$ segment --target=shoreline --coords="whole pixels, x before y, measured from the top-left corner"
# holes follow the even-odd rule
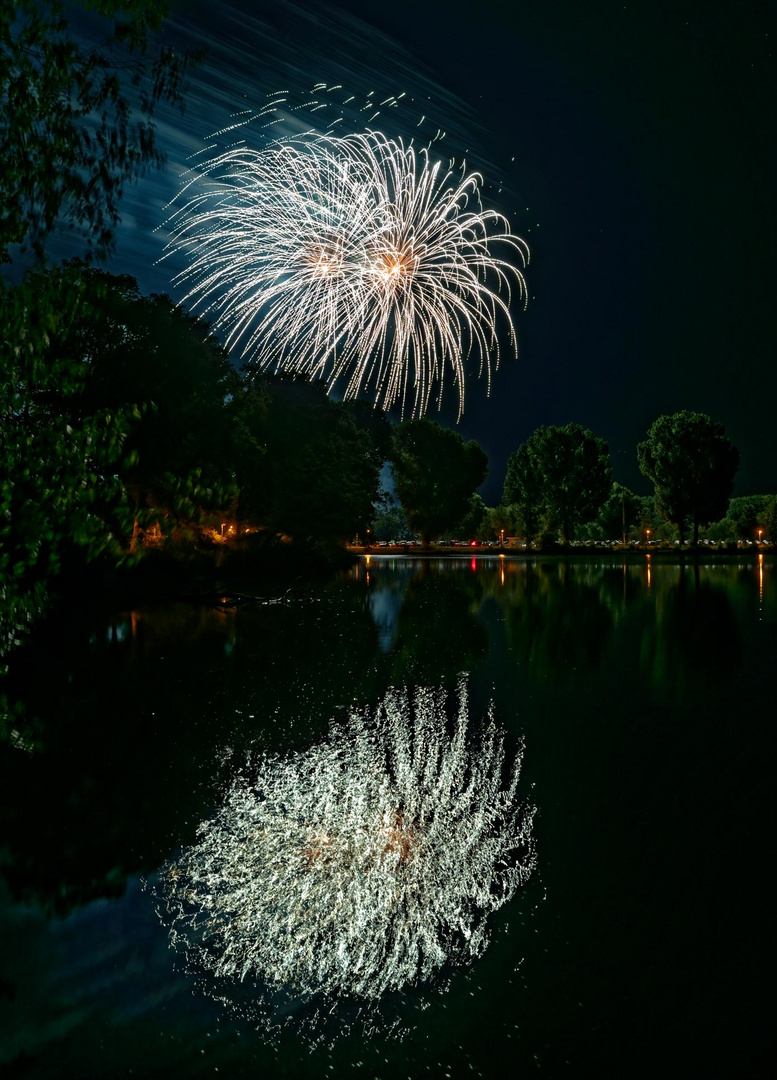
[[[647,560],[671,564],[699,563],[712,564],[718,563],[748,565],[763,560],[773,561],[777,555],[777,547],[763,545],[758,550],[754,547],[734,551],[714,548],[684,549],[680,551],[668,548],[620,547],[604,550],[581,548],[564,551],[521,550],[483,546],[469,548],[455,547],[424,548],[398,545],[394,547],[348,547],[348,551],[360,559],[448,559],[471,560],[499,559],[524,562],[542,562],[639,563]]]

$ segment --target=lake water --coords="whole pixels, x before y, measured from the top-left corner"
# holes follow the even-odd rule
[[[0,852],[0,1063],[18,1077],[454,1077],[518,1075],[740,1077],[766,1075],[771,1063],[770,963],[777,568],[768,558],[743,565],[605,564],[480,557],[417,560],[375,556],[329,581],[305,584],[304,567],[292,591],[257,602],[182,603],[50,625],[14,663],[14,689],[27,708],[13,746],[0,750],[4,842]],[[510,767],[522,766],[516,789],[510,789]]]

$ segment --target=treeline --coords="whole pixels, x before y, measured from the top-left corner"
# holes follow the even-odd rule
[[[73,260],[55,269],[37,271],[0,295],[4,343],[0,395],[1,444],[0,449],[0,641],[7,648],[46,604],[50,586],[76,549],[90,560],[104,553],[117,562],[136,560],[146,551],[213,549],[233,540],[254,548],[289,542],[327,549],[353,541],[400,540],[416,535],[425,546],[443,537],[513,539],[541,547],[578,540],[644,538],[698,541],[700,527],[713,539],[777,539],[777,498],[767,495],[730,501],[739,456],[721,425],[700,414],[686,412],[658,418],[637,450],[640,469],[654,483],[654,496],[645,498],[614,482],[608,444],[579,425],[539,428],[509,459],[501,505],[488,508],[477,493],[488,472],[487,456],[479,445],[428,419],[389,424],[382,412],[363,402],[332,402],[321,383],[237,371],[207,325],[162,295],[142,296],[133,277],[112,275]],[[397,506],[381,488],[381,469],[389,462]]]
[[[439,487],[411,492],[397,482],[398,505],[382,510],[372,525],[376,540],[475,538],[486,541],[511,539],[542,549],[577,541],[651,540],[698,544],[701,528],[705,539],[716,542],[756,541],[777,543],[777,495],[731,497],[740,454],[727,437],[723,425],[702,414],[685,411],[657,418],[636,451],[640,471],[654,486],[654,495],[642,497],[614,480],[607,442],[577,424],[540,428],[510,455],[501,504],[488,508],[477,493],[471,493],[458,517],[451,513],[432,530],[419,528],[417,505],[427,497],[439,497]],[[414,427],[426,430],[428,444],[434,423],[420,420]],[[430,475],[438,469],[428,451],[426,469]]]
[[[192,317],[163,295],[142,296],[132,277],[111,275],[74,260],[57,269],[30,274],[23,284],[1,293],[3,328],[15,330],[15,347],[6,347],[0,385],[1,452],[0,461],[0,567],[4,612],[20,629],[43,602],[49,585],[74,547],[92,558],[104,552],[119,560],[134,558],[150,547],[220,544],[225,538],[250,535],[255,543],[289,537],[306,543],[337,544],[365,532],[373,516],[389,433],[387,420],[366,405],[331,402],[322,386],[292,379],[240,375],[205,323]]]

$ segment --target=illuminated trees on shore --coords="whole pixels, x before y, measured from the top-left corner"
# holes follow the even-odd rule
[[[512,454],[508,462],[503,501],[507,505],[513,505],[529,543],[538,530],[558,531],[565,545],[573,538],[575,528],[594,517],[610,493],[612,480],[612,466],[607,443],[580,425],[572,423],[562,427],[541,427]]]
[[[656,507],[665,519],[677,525],[681,545],[687,521],[693,528],[693,544],[698,544],[699,525],[719,520],[726,514],[733,489],[734,476],[739,466],[739,452],[727,438],[723,424],[712,420],[705,414],[684,411],[659,417],[649,429],[646,440],[638,445],[637,454],[640,470],[655,486]]]
[[[427,419],[404,422],[394,428],[390,458],[397,493],[410,528],[420,535],[424,546],[458,524],[468,512],[470,497],[485,479],[488,469],[488,457],[476,441],[465,442],[459,434]]]

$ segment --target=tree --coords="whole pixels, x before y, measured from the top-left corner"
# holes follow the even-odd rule
[[[117,472],[126,458],[125,439],[139,412],[131,407],[100,408],[75,416],[83,384],[83,366],[78,355],[61,349],[55,356],[46,355],[52,338],[67,338],[74,324],[89,310],[84,287],[68,278],[33,275],[26,284],[0,292],[0,655],[19,642],[36,617],[46,608],[51,581],[56,577],[68,546],[78,546],[91,558],[107,550],[121,556],[119,536],[131,519]],[[13,333],[17,327],[25,327],[22,336]]]
[[[629,531],[629,540],[644,541],[649,531],[651,538],[658,541],[673,543],[679,538],[676,526],[663,518],[657,509],[655,497],[651,495],[638,497],[638,502],[640,507],[637,522]]]
[[[421,536],[422,546],[429,546],[432,541],[455,527],[468,514],[469,498],[485,479],[488,469],[488,457],[476,441],[465,442],[459,434],[427,419],[402,422],[393,431],[390,461],[396,489],[410,528]]]
[[[1,0],[0,17],[0,263],[9,262],[17,245],[43,263],[47,238],[58,225],[74,231],[84,243],[87,256],[102,256],[111,249],[124,184],[160,161],[152,118],[160,101],[181,104],[181,80],[190,58],[163,49],[153,56],[148,53],[149,34],[160,27],[167,8],[161,0],[88,0],[82,5],[102,19],[113,20],[107,40],[97,48],[83,48],[70,33],[63,0]],[[43,361],[53,339],[67,337],[76,319],[97,316],[80,282],[33,275],[12,288],[0,277],[0,652],[15,644],[45,606],[65,548],[76,543],[90,556],[109,549],[120,555],[120,546],[105,511],[122,518],[122,486],[116,472],[124,453],[124,441],[139,412],[125,409],[81,411],[75,423],[68,418],[83,385],[84,367],[80,354],[67,348]]]
[[[72,424],[100,410],[138,407],[141,414],[129,433],[125,449],[131,457],[116,471],[131,494],[135,510],[134,537],[145,510],[153,511],[152,520],[162,515],[178,524],[195,519],[208,509],[223,509],[232,494],[235,456],[232,444],[232,426],[224,403],[237,392],[241,380],[207,323],[189,315],[165,295],[142,296],[134,277],[111,275],[73,259],[48,276],[70,281],[83,292],[86,301],[81,314],[70,322],[65,333],[51,334],[42,358],[47,365],[67,354],[81,358],[82,382],[79,393],[69,400],[66,408]]]
[[[451,530],[454,535],[462,539],[478,537],[483,526],[485,517],[487,513],[487,508],[481,496],[476,492],[469,497],[467,513]]]
[[[543,502],[541,474],[532,458],[531,449],[528,443],[523,443],[509,456],[503,494],[503,503],[510,508],[518,532],[528,545],[532,544],[541,527],[541,517]]]
[[[374,519],[372,526],[374,538],[380,541],[408,541],[414,539],[414,535],[408,528],[403,509],[399,506],[392,506],[381,511]]]
[[[601,506],[595,519],[582,527],[586,539],[607,540],[620,540],[640,523],[643,506],[642,499],[634,494],[629,488],[616,482],[612,484],[609,496]]]
[[[544,528],[559,531],[564,545],[572,538],[575,528],[595,515],[610,493],[612,480],[612,468],[607,443],[579,425],[571,423],[563,427],[541,427],[509,458],[504,500],[517,506],[519,516],[535,525],[540,522]]]
[[[295,376],[275,377],[265,376],[259,385],[266,398],[266,413],[257,412],[252,433],[265,451],[255,475],[246,477],[245,469],[238,466],[238,484],[250,489],[254,501],[248,512],[275,536],[285,534],[300,542],[340,542],[352,539],[358,533],[365,534],[374,517],[374,505],[379,495],[381,458],[369,432],[358,427],[353,412],[347,405],[330,400],[322,383]]]
[[[129,435],[128,448],[137,452],[134,467],[123,475],[138,507],[145,505],[179,518],[193,517],[206,508],[223,508],[230,495],[234,474],[233,430],[225,404],[239,391],[240,378],[206,321],[191,316],[164,294],[141,295],[135,279],[94,270],[77,263],[70,266],[101,298],[98,317],[79,326],[79,343],[87,365],[82,400],[87,411],[97,407],[117,407],[129,402],[148,404],[141,419]]]
[[[485,540],[499,540],[501,544],[513,531],[513,519],[507,507],[501,505],[491,508],[486,508],[478,533],[478,538]]]
[[[773,544],[777,543],[777,495],[764,496],[765,501],[761,516],[759,519],[759,525],[763,527],[763,540]]]
[[[727,510],[726,517],[731,523],[737,540],[750,541],[756,539],[760,520],[766,505],[766,496],[745,496],[731,499]]]
[[[654,484],[657,509],[665,519],[677,525],[680,543],[683,544],[686,522],[690,520],[693,530],[693,544],[697,545],[700,524],[719,520],[726,514],[734,482],[734,476],[739,466],[739,453],[726,436],[723,424],[712,420],[705,414],[683,411],[678,413],[659,417],[649,429],[646,440],[637,446],[637,455],[640,471]]]
[[[73,230],[85,241],[88,255],[101,257],[111,251],[124,185],[163,161],[157,145],[153,116],[160,101],[182,106],[182,82],[187,65],[199,57],[165,48],[149,51],[150,35],[160,29],[168,11],[164,0],[83,0],[82,7],[99,17],[105,38],[93,49],[79,43],[71,31],[63,0],[4,0],[0,5],[0,224],[0,262],[9,262],[11,246],[20,244],[42,261],[47,237],[58,226]]]

